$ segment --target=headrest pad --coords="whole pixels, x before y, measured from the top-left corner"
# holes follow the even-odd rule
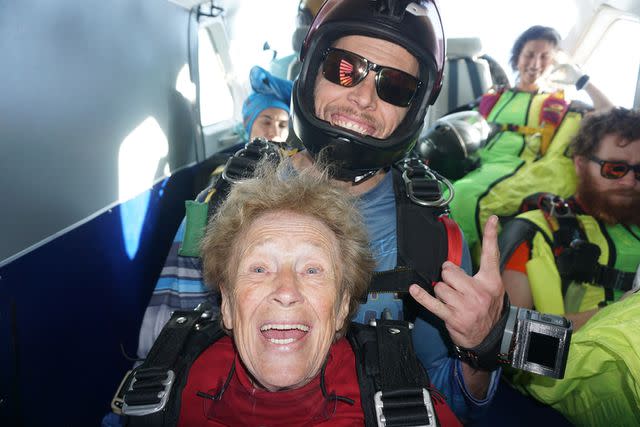
[[[479,55],[482,51],[482,44],[480,39],[476,37],[470,37],[466,38],[448,38],[447,41],[446,51],[448,59],[463,57],[473,57]]]

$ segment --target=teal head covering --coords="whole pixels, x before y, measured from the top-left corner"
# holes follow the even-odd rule
[[[279,108],[286,111],[289,115],[289,107],[291,96],[293,83],[291,81],[279,78],[274,76],[259,66],[254,66],[250,71],[250,82],[253,92],[245,101],[242,108],[243,124],[248,136],[250,135],[253,124],[255,120],[262,111],[268,108]]]

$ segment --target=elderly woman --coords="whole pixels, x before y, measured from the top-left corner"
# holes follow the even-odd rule
[[[373,408],[373,397],[362,394],[362,359],[363,349],[355,348],[357,340],[345,338],[360,298],[365,294],[372,274],[374,263],[369,252],[367,236],[351,197],[328,182],[327,174],[311,170],[295,175],[286,162],[277,169],[263,162],[255,178],[237,184],[210,223],[202,243],[203,268],[206,282],[221,292],[221,326],[227,334],[206,347],[188,370],[188,377],[181,395],[178,426],[257,425],[370,425],[364,407]],[[442,399],[433,399],[432,407],[443,425],[460,425]]]
[[[521,33],[513,45],[510,65],[518,74],[516,88],[497,88],[484,95],[479,102],[478,111],[488,121],[495,125],[496,132],[479,152],[480,166],[454,183],[456,196],[451,205],[452,216],[461,227],[470,246],[479,242],[484,225],[491,214],[506,218],[516,215],[524,197],[537,192],[551,192],[565,197],[571,195],[575,190],[576,177],[571,160],[565,153],[570,140],[577,133],[583,114],[588,110],[587,106],[567,103],[562,90],[547,92],[541,91],[541,83],[548,74],[554,63],[561,39],[555,28],[534,26]],[[577,90],[584,90],[590,95],[595,110],[611,108],[612,104],[593,84],[587,75],[581,73],[574,65],[564,64],[558,67],[558,74],[563,74],[563,83],[574,84]]]

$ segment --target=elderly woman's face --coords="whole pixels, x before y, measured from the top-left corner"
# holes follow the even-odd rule
[[[338,290],[341,273],[338,267],[339,249],[336,237],[328,227],[315,218],[285,211],[264,214],[253,222],[235,245],[237,271],[229,277],[232,283],[223,290],[222,309],[224,325],[233,331],[234,340],[241,359],[254,378],[263,388],[273,391],[285,388],[297,388],[307,383],[319,373],[337,331],[343,326],[348,312],[349,300],[346,296],[339,301]]]

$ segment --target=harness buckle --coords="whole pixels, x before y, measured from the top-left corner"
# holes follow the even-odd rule
[[[388,425],[398,425],[389,418],[394,418],[390,413],[396,410],[403,412],[401,425],[407,426],[424,427],[432,427],[436,425],[435,411],[431,399],[429,391],[425,388],[412,390],[405,390],[400,394],[393,396],[388,395],[383,398],[383,391],[375,392],[374,399],[376,414],[376,419],[378,427],[385,427]],[[427,424],[424,423],[425,414],[427,418]],[[414,414],[409,413],[413,408]],[[422,412],[424,408],[426,414]],[[387,402],[385,406],[385,399]]]
[[[544,194],[541,198],[539,202],[540,208],[544,211],[548,212],[549,216],[557,218],[563,218],[574,217],[575,215],[569,203],[562,198],[561,197],[549,194]]]
[[[413,202],[421,206],[432,207],[442,207],[448,205],[454,197],[454,190],[451,182],[427,166],[419,159],[411,157],[403,160],[402,167],[402,178],[404,182],[407,195]],[[423,192],[418,197],[416,187],[422,187]],[[445,198],[442,194],[448,189],[448,196]],[[421,176],[416,175],[421,174]]]
[[[139,369],[130,371],[116,393],[116,396],[122,395],[121,413],[130,416],[143,416],[158,412],[164,409],[169,398],[172,386],[175,380],[175,374],[173,370],[154,369]],[[125,391],[121,389],[124,385]]]

